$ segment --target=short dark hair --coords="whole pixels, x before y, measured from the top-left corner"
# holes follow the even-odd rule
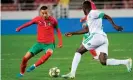
[[[47,6],[43,6],[39,9],[42,10],[47,10],[49,8]]]
[[[86,9],[91,9],[91,5],[90,1],[84,1],[83,3],[83,7]]]

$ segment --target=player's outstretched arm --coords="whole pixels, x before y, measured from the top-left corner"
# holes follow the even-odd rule
[[[104,18],[108,20],[113,26],[117,31],[122,31],[124,29],[120,26],[117,26],[114,22],[111,17],[105,14],[104,13]]]
[[[59,42],[58,43],[58,47],[61,48],[62,46],[62,34],[59,28],[57,26],[56,28],[57,35]]]
[[[88,27],[84,27],[83,29],[75,32],[69,32],[64,35],[68,37],[69,37],[73,35],[78,35],[88,33],[89,31]]]
[[[16,29],[17,32],[21,31],[20,30],[33,24],[33,21],[29,21],[31,22],[28,22],[17,28]]]
[[[20,30],[33,24],[38,20],[36,19],[40,19],[37,17],[28,22],[17,28],[16,29],[17,32],[21,31]]]

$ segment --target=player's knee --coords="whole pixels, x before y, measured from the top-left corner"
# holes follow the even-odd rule
[[[87,50],[84,48],[79,48],[75,51],[81,54],[82,56]]]
[[[100,61],[101,64],[105,66],[106,64],[106,60],[102,61]]]
[[[82,55],[83,53],[78,49],[75,51],[79,53]]]
[[[100,62],[102,65],[106,65],[107,55],[104,53],[100,53],[99,58]]]
[[[52,49],[49,49],[45,52],[48,53],[48,52],[52,54],[53,52],[53,50]]]
[[[29,59],[34,56],[31,54],[33,53],[27,52],[23,58],[28,59]]]

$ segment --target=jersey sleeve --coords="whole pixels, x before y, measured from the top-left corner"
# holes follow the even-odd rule
[[[103,18],[104,14],[104,13],[100,11],[94,10],[91,14],[90,16],[94,19],[101,18]]]
[[[35,23],[37,23],[40,18],[40,16],[36,16],[38,17],[33,18],[31,21]]]
[[[54,24],[55,28],[58,28],[58,23],[57,19],[54,18]]]
[[[17,28],[21,29],[20,30],[33,24],[37,23],[37,20],[40,18],[36,17],[34,18],[30,21],[24,24]]]

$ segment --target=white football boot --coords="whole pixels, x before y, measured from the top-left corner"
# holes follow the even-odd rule
[[[69,73],[65,75],[60,76],[63,78],[67,78],[74,79],[75,78],[75,74]]]
[[[129,57],[128,62],[126,65],[128,72],[131,72],[132,68],[132,59],[130,58]]]

